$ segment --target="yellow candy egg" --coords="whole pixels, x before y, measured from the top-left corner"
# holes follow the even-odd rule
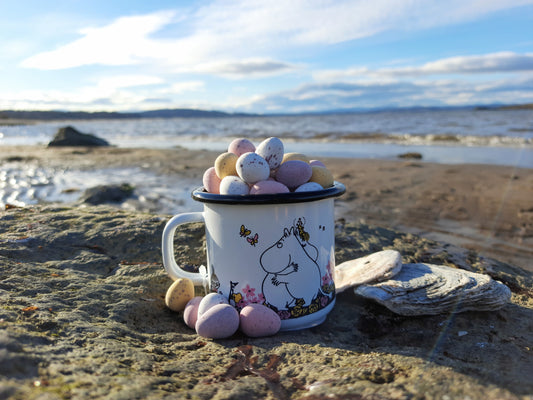
[[[238,157],[236,154],[228,152],[219,155],[215,161],[214,165],[217,176],[221,179],[225,178],[224,177],[232,175],[237,176],[236,164]]]
[[[287,161],[296,160],[304,161],[304,162],[308,163],[310,162],[310,158],[309,157],[305,155],[300,153],[292,152],[293,153],[288,153],[284,154],[282,162],[283,163]]]
[[[173,311],[183,311],[186,305],[194,296],[194,286],[191,280],[186,278],[179,278],[174,281],[167,291],[165,298],[165,303],[167,307]]]
[[[334,185],[334,180],[332,175],[330,171],[326,168],[319,166],[312,166],[312,175],[309,181],[311,182],[315,182],[319,184],[324,188],[328,188]]]

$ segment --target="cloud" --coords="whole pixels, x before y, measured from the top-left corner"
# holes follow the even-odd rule
[[[461,56],[446,58],[426,63],[420,66],[372,69],[365,67],[358,67],[341,70],[329,70],[315,71],[313,75],[316,80],[325,81],[366,77],[381,78],[406,76],[417,77],[424,75],[455,74],[503,73],[533,71],[533,53],[518,54],[513,52],[499,52],[482,55]]]
[[[533,102],[533,74],[528,77],[515,77],[507,79],[493,80],[471,82],[467,80],[453,80],[449,79],[427,81],[423,80],[412,81],[396,80],[372,80],[354,83],[342,82],[318,82],[302,85],[296,88],[266,95],[255,99],[248,104],[247,108],[252,111],[268,110],[266,112],[309,112],[335,110],[368,109],[380,107],[443,106],[481,104],[527,102]]]
[[[80,31],[81,37],[56,49],[40,53],[28,58],[22,62],[22,67],[42,69],[62,69],[90,65],[131,65],[146,63],[160,67],[172,67],[181,71],[194,72],[198,66],[204,66],[204,72],[225,74],[231,76],[239,76],[286,72],[291,70],[288,63],[276,60],[276,55],[287,54],[296,49],[308,46],[325,46],[371,36],[385,31],[422,29],[467,21],[504,9],[532,3],[532,0],[450,0],[445,2],[438,0],[416,0],[391,3],[387,0],[360,1],[346,0],[303,0],[268,2],[257,0],[214,0],[195,10],[162,11],[144,15],[121,17],[104,26],[87,28]],[[221,70],[217,72],[213,67],[218,64]],[[166,34],[161,35],[164,27]]]
[[[253,77],[279,74],[295,70],[297,67],[291,64],[267,59],[245,59],[243,60],[219,61],[202,64],[199,65],[194,68],[195,72],[207,73],[209,74],[231,78]]]

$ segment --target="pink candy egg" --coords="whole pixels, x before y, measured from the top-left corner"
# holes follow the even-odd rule
[[[322,162],[318,160],[312,160],[308,163],[312,166],[319,166],[325,168],[326,168],[325,164]]]
[[[281,320],[277,313],[268,307],[261,304],[255,304],[253,303],[246,306],[241,310],[240,317],[240,328],[243,333],[250,337],[257,337],[270,336],[276,334],[279,330],[281,326]]]
[[[183,312],[183,317],[184,321],[189,328],[195,329],[195,325],[198,317],[198,307],[202,299],[201,295],[194,297],[187,303]]]
[[[229,144],[228,148],[228,152],[232,153],[238,156],[240,156],[245,153],[249,152],[253,152],[255,151],[255,147],[253,143],[249,140],[244,138],[237,138],[239,139],[235,139]]]
[[[212,193],[219,194],[220,186],[221,179],[217,176],[216,172],[215,167],[210,167],[204,172],[203,179],[203,185],[206,191],[210,193]]]
[[[204,313],[199,316],[195,326],[198,335],[208,338],[217,339],[226,338],[233,335],[239,327],[239,314],[235,308],[228,304],[219,304],[210,308]]]
[[[279,168],[276,174],[276,180],[286,185],[290,189],[294,189],[301,185],[305,183],[311,178],[312,174],[312,170],[311,166],[307,163],[303,161],[297,160],[291,160],[283,163]]]
[[[271,194],[284,193],[288,193],[289,191],[288,187],[280,182],[278,182],[270,179],[260,181],[254,184],[250,190],[250,194],[257,194],[255,195],[264,194]]]

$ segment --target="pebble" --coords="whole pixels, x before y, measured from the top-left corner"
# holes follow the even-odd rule
[[[290,189],[294,189],[303,184],[309,181],[312,175],[312,167],[307,163],[303,161],[299,160],[291,160],[283,163],[279,168],[276,174],[276,180],[284,184]]]
[[[270,169],[274,170],[279,167],[283,159],[284,153],[284,146],[281,140],[275,137],[270,138],[266,139],[258,145],[255,152],[265,159],[268,162]]]
[[[250,152],[254,152],[255,150],[255,145],[249,140],[245,138],[237,138],[239,139],[235,139],[229,144],[228,148],[228,152],[232,153],[238,156],[240,156],[245,153]]]
[[[320,166],[311,166],[312,174],[309,180],[312,182],[315,182],[319,184],[324,188],[328,188],[334,185],[334,179],[330,171],[326,168]]]
[[[206,338],[219,339],[230,337],[238,330],[240,321],[239,314],[235,308],[228,304],[217,304],[210,308],[199,316],[195,326],[196,332],[201,336]]]
[[[236,176],[237,174],[236,168],[236,164],[238,157],[236,154],[227,152],[221,154],[216,158],[214,166],[217,176],[221,179],[227,176],[232,176],[230,175]]]
[[[222,295],[218,293],[212,293],[208,294],[202,298],[198,306],[198,317],[214,306],[220,304],[228,304],[228,299]]]
[[[184,321],[189,328],[195,329],[195,325],[198,317],[198,307],[202,299],[202,296],[196,296],[191,299],[186,305],[183,312],[183,317]]]
[[[250,190],[250,194],[271,194],[286,193],[290,192],[287,186],[281,183],[274,180],[269,179],[267,180],[260,181],[254,184]]]
[[[257,154],[252,152],[248,152],[241,155],[238,159],[236,165],[236,170],[239,177],[244,181],[249,184],[253,184],[259,181],[265,180],[269,178],[270,174],[270,169],[269,165],[265,159]]]
[[[307,182],[295,189],[295,192],[307,192],[312,191],[323,190],[323,188],[319,183],[313,182]]]
[[[220,194],[233,195],[244,195],[249,194],[249,187],[247,183],[237,176],[230,175],[223,178],[220,184]]]
[[[240,313],[240,330],[249,337],[261,337],[274,335],[278,332],[281,326],[281,320],[278,314],[268,307],[261,304],[252,303],[243,308]]]
[[[220,184],[221,180],[216,173],[215,167],[209,167],[204,173],[202,182],[203,182],[204,189],[210,193],[220,194]]]
[[[194,287],[193,283],[190,279],[184,278],[177,278],[172,284],[166,292],[165,301],[166,306],[173,311],[183,311],[186,305],[194,296]]]

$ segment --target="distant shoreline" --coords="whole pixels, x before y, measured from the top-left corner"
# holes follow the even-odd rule
[[[164,109],[135,112],[112,112],[58,111],[50,110],[46,111],[28,110],[0,110],[0,126],[5,125],[9,126],[31,124],[42,122],[73,120],[123,119],[164,118],[220,118],[243,117],[260,117],[314,115],[385,112],[422,111],[472,110],[476,111],[493,110],[533,110],[533,102],[524,104],[496,105],[473,105],[465,106],[390,108],[334,110],[302,113],[278,114],[231,113],[222,111],[178,108],[179,109]]]

